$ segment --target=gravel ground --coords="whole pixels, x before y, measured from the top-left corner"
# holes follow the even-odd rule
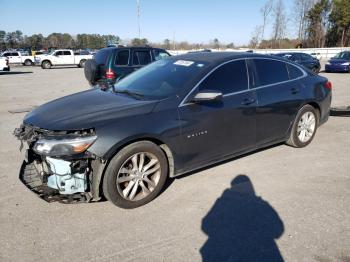
[[[175,179],[159,197],[147,205],[133,210],[120,209],[107,202],[88,204],[67,205],[56,203],[47,204],[24,187],[17,178],[22,160],[18,149],[19,143],[11,134],[14,128],[20,126],[24,113],[11,114],[8,110],[16,110],[39,105],[50,100],[88,88],[82,69],[74,68],[43,70],[37,67],[20,67],[13,67],[10,74],[0,74],[0,153],[1,159],[0,186],[0,261],[199,261],[204,257],[208,261],[222,261],[220,254],[228,255],[232,261],[257,255],[259,261],[277,261],[281,259],[288,261],[350,261],[350,118],[332,117],[319,129],[313,142],[306,148],[298,149],[280,145],[235,159],[199,172]],[[331,74],[321,73],[333,82],[333,105],[350,105],[350,74]]]

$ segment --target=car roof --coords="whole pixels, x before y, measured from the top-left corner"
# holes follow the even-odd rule
[[[195,53],[188,53],[176,56],[173,56],[166,59],[179,60],[188,60],[192,61],[208,63],[213,64],[218,64],[235,59],[242,58],[248,58],[261,57],[271,59],[271,56],[259,54],[250,53],[246,52],[199,52]]]
[[[152,47],[150,46],[120,46],[116,47],[110,46],[112,47],[107,47],[99,50],[99,51],[102,50],[109,50],[126,49],[151,49],[164,50],[166,49]]]
[[[294,54],[306,54],[308,53],[300,52],[283,52],[279,53],[276,53],[276,55],[282,55],[291,54],[289,55]]]

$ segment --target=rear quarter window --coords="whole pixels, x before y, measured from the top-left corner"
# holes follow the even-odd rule
[[[276,60],[264,59],[253,59],[256,71],[257,77],[258,78],[256,82],[257,86],[261,86],[279,83],[280,82],[287,81],[289,80],[289,76],[286,63],[281,61]]]
[[[129,50],[121,50],[116,53],[115,60],[114,64],[118,66],[127,66],[129,63],[129,58],[130,54]]]
[[[101,50],[99,51],[94,55],[94,59],[98,65],[102,65],[106,64],[108,57],[111,52],[110,50]]]
[[[289,78],[292,80],[300,77],[303,76],[303,72],[300,69],[293,65],[289,64],[287,64],[288,74],[289,72]]]

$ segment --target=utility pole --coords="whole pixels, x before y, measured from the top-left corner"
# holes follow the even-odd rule
[[[138,28],[138,38],[141,39],[141,35],[140,31],[141,33],[140,24],[140,2],[141,1],[137,0],[137,12]]]
[[[173,50],[177,49],[176,48],[175,41],[175,30],[173,33]]]

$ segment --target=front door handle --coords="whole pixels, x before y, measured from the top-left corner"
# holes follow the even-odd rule
[[[300,92],[300,89],[298,88],[291,88],[291,94],[296,94]]]
[[[253,98],[245,98],[242,102],[241,104],[244,105],[249,105],[254,103],[257,101]]]

